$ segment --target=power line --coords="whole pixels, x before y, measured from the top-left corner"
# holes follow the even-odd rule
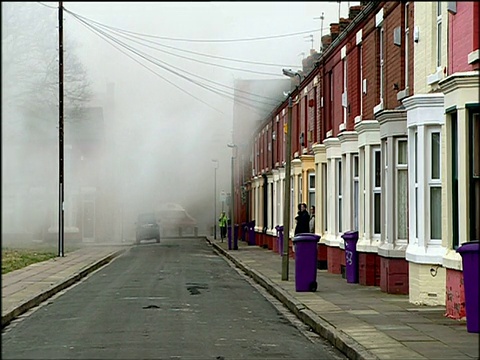
[[[115,27],[109,26],[110,28],[127,33],[147,37],[153,38],[173,41],[188,42],[216,43],[221,42],[238,42],[253,41],[275,39],[288,37],[321,31],[323,29],[315,29],[311,30],[292,33],[268,36],[247,38],[231,39],[195,39],[177,38],[146,34],[137,32],[130,31]],[[91,19],[86,17],[82,17],[99,25],[108,26]],[[68,11],[72,14],[74,12]]]
[[[180,68],[170,64],[164,61],[162,61],[156,58],[153,58],[157,61],[188,74],[196,77],[206,81],[217,85],[223,87],[250,95],[260,98],[261,98],[278,103],[278,99],[273,98],[269,97],[263,96],[246,91],[239,89],[233,88],[231,87],[214,81],[203,77]],[[266,104],[270,105],[272,104],[264,102],[258,101],[257,102]],[[251,99],[248,100],[256,101],[257,100]],[[156,50],[160,50],[155,48],[154,48]],[[90,26],[94,27],[93,25]],[[146,46],[148,45],[143,45]]]
[[[151,62],[151,61],[141,54],[138,53],[138,51],[132,50],[130,46],[124,44],[120,41],[118,39],[114,39],[111,35],[105,34],[104,31],[96,29],[90,24],[81,19],[76,19],[86,26],[95,33],[101,34],[104,37],[108,38],[117,43],[121,46],[127,49],[144,59]],[[222,93],[216,90],[209,86],[200,83],[159,64],[154,64],[170,72],[207,90],[209,90],[217,94],[228,98],[233,99],[231,96],[226,96]],[[116,48],[123,53],[147,69],[177,88],[198,100],[217,111],[224,113],[214,108],[209,104],[198,98],[193,95],[160,75],[151,69],[132,57],[121,50],[116,46],[111,44]],[[236,101],[239,103],[251,108],[256,108],[241,101]]]
[[[187,50],[167,45],[146,39],[143,38],[129,31],[123,30],[110,26],[104,24],[87,18],[73,12],[69,11],[71,14],[75,14],[79,17],[87,21],[92,22],[104,28],[109,29],[118,33],[126,34],[134,38],[140,39],[143,41],[155,44],[159,46],[175,50],[177,51],[189,53],[201,56],[207,57],[229,61],[236,62],[251,64],[256,65],[268,66],[277,67],[296,67],[297,65],[274,64],[270,63],[259,62],[239,59],[236,59],[224,57]]]
[[[123,53],[134,61],[161,78],[183,92],[201,102],[205,104],[216,111],[220,112],[221,114],[226,115],[221,111],[219,110],[207,103],[175,84],[151,69],[140,62],[125,52],[123,51],[113,44],[109,43],[113,46],[118,50]],[[91,25],[82,22],[85,26],[89,27]],[[95,30],[91,29],[90,30],[95,33]]]
[[[265,72],[239,68],[218,64],[208,62],[196,59],[194,59],[184,56],[176,54],[163,50],[156,48],[150,46],[150,48],[181,58],[200,63],[212,66],[224,68],[231,70],[241,71],[249,73],[264,75],[279,77],[285,77],[279,73],[269,73]],[[69,12],[71,15],[75,16],[73,13]],[[149,45],[145,45],[143,46],[147,46]],[[130,40],[133,41],[135,40]]]
[[[45,7],[53,9],[58,10],[58,7],[51,6],[44,4],[41,2],[36,2],[39,4]]]
[[[151,58],[155,59],[155,61],[160,62],[164,64],[179,70],[183,72],[204,80],[215,84],[235,91],[240,92],[260,98],[266,99],[266,100],[275,102],[274,104],[249,98],[242,96],[237,95],[237,97],[243,98],[247,100],[256,102],[272,106],[273,105],[278,103],[278,99],[267,97],[252,93],[242,90],[234,88],[228,86],[211,80],[189,72],[183,69],[174,66],[166,62],[160,60],[150,55],[147,55]],[[128,47],[132,52],[131,47],[122,42],[124,47]],[[88,24],[88,22],[83,20],[77,19],[78,21],[82,21]],[[89,24],[89,26],[95,29],[94,25]],[[96,31],[100,31],[105,34],[101,29]],[[162,67],[161,65],[156,64],[157,66]],[[114,41],[120,42],[118,39]],[[146,54],[143,51],[142,54]],[[183,76],[182,74],[178,76]],[[71,15],[74,16],[76,15]]]

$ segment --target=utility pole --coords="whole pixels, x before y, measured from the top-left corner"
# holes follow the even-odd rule
[[[58,11],[59,35],[59,215],[58,242],[58,257],[64,257],[64,146],[63,142],[64,134],[64,104],[63,100],[64,96],[64,83],[63,54],[63,2],[59,0]]]
[[[320,17],[316,17],[313,19],[317,19],[321,20],[320,38],[320,40],[319,53],[321,54],[323,50],[322,37],[323,39],[323,27],[324,17],[324,13],[323,11]],[[312,47],[313,49],[313,46]]]
[[[289,277],[289,242],[290,232],[291,194],[291,156],[292,130],[292,106],[293,108],[292,99],[292,92],[290,90],[288,100],[288,116],[287,120],[285,162],[286,162],[285,169],[285,183],[284,196],[285,200],[284,213],[284,236],[282,256],[282,278],[280,279],[287,281]],[[298,76],[299,80],[299,85],[302,81],[301,75],[297,72],[294,72],[290,69],[282,69],[283,74],[291,78]],[[295,89],[298,90],[298,85]]]
[[[236,241],[235,240],[235,224],[234,220],[235,214],[235,202],[234,197],[235,199],[234,178],[234,161],[236,157],[236,153],[237,145],[235,144],[227,144],[228,147],[232,148],[231,167],[231,218],[230,224],[231,222],[231,240],[232,238],[231,245],[233,250],[238,250],[238,245]],[[230,247],[229,250],[231,250]]]
[[[289,277],[289,246],[290,224],[290,211],[291,203],[290,205],[291,171],[291,153],[292,131],[292,97],[289,93],[288,104],[287,132],[285,158],[286,163],[285,174],[285,188],[284,195],[285,199],[284,214],[284,237],[282,253],[282,280],[287,281]]]
[[[217,176],[218,160],[216,159],[212,159],[212,163],[213,161],[215,165],[214,166],[214,239],[216,239],[217,229],[216,231],[217,215],[217,210],[216,206],[217,206],[216,196]]]

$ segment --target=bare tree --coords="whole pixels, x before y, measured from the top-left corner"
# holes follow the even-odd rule
[[[34,2],[2,2],[2,104],[5,130],[12,130],[24,134],[27,128],[36,132],[44,130],[46,125],[54,126],[58,120],[58,106],[59,100],[58,81],[58,11],[54,8],[50,8]],[[64,62],[64,101],[66,112],[65,122],[72,121],[81,117],[82,110],[91,97],[90,83],[83,65],[75,54],[75,44],[69,40],[65,47]]]

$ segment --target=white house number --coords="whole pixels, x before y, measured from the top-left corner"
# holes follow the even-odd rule
[[[353,261],[353,252],[349,250],[345,250],[346,258],[346,264],[348,265],[352,265]]]

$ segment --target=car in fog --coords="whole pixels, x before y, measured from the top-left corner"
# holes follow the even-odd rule
[[[136,242],[137,244],[144,240],[148,240],[155,239],[158,244],[160,241],[160,227],[156,215],[153,211],[152,213],[143,213],[138,215],[136,223]]]
[[[158,218],[162,225],[162,231],[166,234],[171,234],[169,235],[178,234],[176,235],[184,234],[194,234],[197,226],[197,220],[191,216],[183,206],[179,204],[175,203],[164,203],[158,205],[155,212]]]

